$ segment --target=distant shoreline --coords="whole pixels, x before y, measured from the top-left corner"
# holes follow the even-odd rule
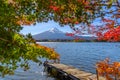
[[[116,43],[116,42],[104,41],[92,40],[77,40],[79,41],[71,40],[36,40],[36,42],[103,42],[112,43]]]

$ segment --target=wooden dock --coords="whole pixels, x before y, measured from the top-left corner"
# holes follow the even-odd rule
[[[97,75],[92,73],[87,72],[74,68],[74,67],[63,64],[59,64],[55,63],[51,64],[52,63],[45,63],[44,65],[48,73],[51,73],[51,75],[59,79],[60,80],[107,80],[105,78],[101,77],[97,78]]]

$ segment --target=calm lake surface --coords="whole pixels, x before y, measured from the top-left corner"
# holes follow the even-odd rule
[[[111,61],[120,61],[120,43],[113,43],[97,42],[84,42],[80,43],[68,42],[39,42],[39,44],[49,47],[54,48],[56,52],[58,52],[61,56],[61,63],[62,63],[73,66],[82,70],[90,72],[95,73],[95,63],[101,60],[104,60],[106,58],[110,58]],[[0,78],[0,80],[55,80],[55,79],[49,76],[44,72],[43,71],[43,66],[39,66],[36,64],[32,62],[30,62],[31,66],[31,69],[29,71],[25,72],[21,69],[17,69],[15,75],[13,76],[7,76],[4,78]]]

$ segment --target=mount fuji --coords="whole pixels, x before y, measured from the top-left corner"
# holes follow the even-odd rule
[[[66,33],[63,32],[56,28],[53,28],[49,30],[42,33],[41,33],[34,35],[33,34],[33,38],[37,41],[42,40],[54,40],[52,41],[59,40],[75,40],[73,39],[77,38],[85,40],[93,40],[97,38],[98,37],[87,35],[88,36],[84,35],[76,35],[76,34],[73,36],[67,36]]]
[[[42,33],[41,33],[34,35],[33,36],[34,39],[37,40],[73,40],[74,38],[70,36],[66,36],[66,33],[63,32],[56,28],[53,28],[49,30]]]

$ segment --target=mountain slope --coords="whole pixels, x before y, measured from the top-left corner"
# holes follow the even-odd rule
[[[66,36],[64,32],[61,31],[56,28],[53,28],[49,30],[42,33],[41,33],[34,35],[33,36],[34,39],[37,40],[59,40],[57,39],[61,40],[65,40],[63,39],[71,40],[75,38],[68,36]]]
[[[66,33],[65,33],[61,31],[56,28],[53,28],[49,30],[42,33],[41,33],[34,35],[33,36],[34,39],[37,40],[73,40],[77,38],[78,39],[89,40],[93,40],[98,38],[92,35],[76,35],[76,34],[73,36],[66,36]]]

